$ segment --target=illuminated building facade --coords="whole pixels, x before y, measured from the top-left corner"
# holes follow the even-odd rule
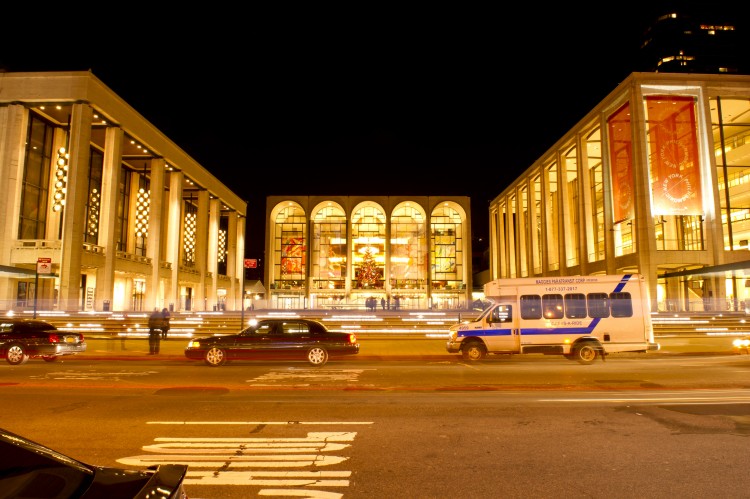
[[[0,73],[0,176],[3,186],[0,203],[0,310],[132,311],[168,308],[175,310],[240,310],[242,306],[242,275],[245,234],[246,203],[215,178],[89,72],[58,72],[50,73]]]
[[[644,71],[679,73],[702,73],[733,74],[742,73],[740,51],[746,50],[739,38],[739,33],[734,23],[724,21],[727,16],[737,17],[737,11],[733,8],[722,9],[712,5],[704,9],[695,10],[688,5],[682,5],[676,1],[676,8],[663,10],[648,27],[643,36],[640,53],[641,67],[637,70]]]
[[[631,273],[643,273],[649,284],[653,311],[745,310],[750,300],[750,76],[709,74],[633,73],[490,203],[490,279],[513,277],[556,276]]]
[[[266,249],[265,276],[269,309],[360,309],[364,310],[425,309],[468,309],[472,291],[470,197],[457,196],[269,196],[266,205]]]

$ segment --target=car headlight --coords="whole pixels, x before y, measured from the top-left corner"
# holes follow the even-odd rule
[[[733,346],[736,348],[746,348],[750,347],[750,338],[738,338],[733,341]]]
[[[200,348],[200,343],[199,341],[191,340],[188,344],[188,348]]]

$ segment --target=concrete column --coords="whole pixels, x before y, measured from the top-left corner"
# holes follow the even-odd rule
[[[180,171],[172,171],[169,176],[169,188],[167,204],[167,223],[165,260],[171,263],[171,277],[165,297],[166,307],[168,308],[170,304],[174,304],[174,309],[177,310],[181,309],[179,280],[179,268],[181,263],[180,256],[180,250],[183,239],[183,233],[182,212],[184,204],[182,201],[182,183],[185,175]]]
[[[115,265],[117,250],[117,210],[118,202],[123,201],[118,199],[118,192],[120,177],[122,173],[122,150],[124,133],[120,127],[108,127],[105,133],[105,146],[103,163],[101,203],[98,244],[104,248],[104,267],[97,269],[97,281],[95,295],[95,310],[103,310],[105,300],[109,302],[111,311],[115,305],[114,300]]]
[[[167,307],[161,287],[160,273],[161,263],[162,228],[167,216],[164,209],[165,187],[165,160],[161,158],[155,158],[151,160],[150,184],[150,197],[148,228],[148,235],[146,243],[146,256],[151,260],[151,271],[146,280],[146,310],[159,309]]]
[[[230,287],[228,291],[227,302],[227,310],[240,310],[243,305],[243,295],[242,290],[244,266],[244,255],[238,255],[238,240],[244,242],[244,230],[241,234],[237,228],[241,225],[244,227],[245,218],[240,218],[235,212],[228,214],[227,241],[227,274],[230,279]],[[242,224],[237,222],[241,220]]]
[[[208,306],[206,292],[206,280],[208,269],[207,265],[209,238],[209,194],[207,190],[198,191],[198,203],[196,243],[196,267],[199,273],[199,285],[195,295],[196,310],[207,310]]]
[[[3,188],[3,194],[0,198],[0,262],[10,262],[13,244],[18,238],[19,218],[24,170],[25,143],[27,134],[28,120],[28,113],[22,105],[11,105],[0,107],[0,178]],[[4,300],[11,297],[5,296],[0,296]]]
[[[213,306],[218,304],[218,241],[219,223],[221,204],[217,198],[210,198],[209,203],[207,252],[206,269],[211,274],[211,278],[208,283],[207,302],[207,306],[209,309]]]
[[[59,306],[61,310],[76,311],[80,309],[81,266],[83,246],[83,237],[86,224],[85,215],[87,196],[91,133],[93,110],[87,103],[77,103],[72,106],[72,110],[69,137],[69,159],[66,204],[64,210],[62,234],[62,250],[60,266],[60,297]]]

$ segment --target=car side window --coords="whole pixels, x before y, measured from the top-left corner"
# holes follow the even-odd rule
[[[284,334],[303,334],[309,332],[307,325],[302,323],[291,322],[293,323],[283,323],[283,330]]]
[[[275,324],[269,323],[264,323],[259,325],[257,329],[255,330],[255,334],[263,336],[271,334],[273,334],[275,330]]]

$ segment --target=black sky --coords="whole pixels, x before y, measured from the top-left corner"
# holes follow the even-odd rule
[[[263,258],[265,196],[289,194],[330,195],[462,195],[471,196],[474,234],[486,239],[488,202],[547,150],[634,70],[641,34],[653,14],[654,2],[636,2],[618,6],[605,5],[542,7],[537,1],[506,10],[486,1],[484,7],[468,4],[415,8],[358,5],[357,10],[316,6],[302,10],[287,4],[276,9],[237,11],[221,4],[203,6],[201,11],[167,14],[142,13],[132,4],[112,18],[64,16],[42,31],[33,23],[19,23],[0,54],[0,65],[11,71],[89,70],[179,146],[249,203],[247,257]],[[724,11],[723,2],[694,2]],[[736,12],[738,25],[745,23],[744,14]],[[44,32],[58,34],[55,39],[44,38]]]

